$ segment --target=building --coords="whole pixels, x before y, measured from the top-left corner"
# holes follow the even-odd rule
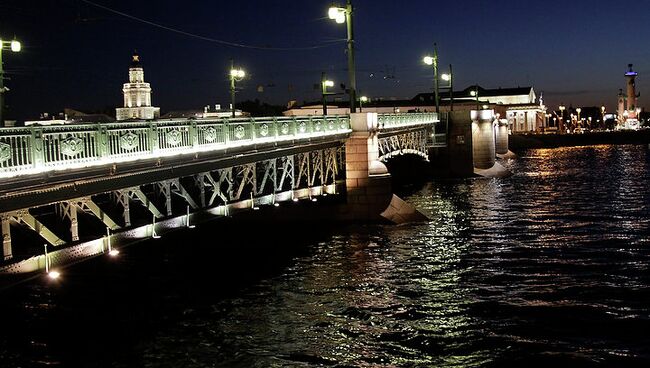
[[[86,113],[65,107],[64,111],[57,114],[43,113],[40,116],[38,120],[25,121],[25,126],[36,125],[46,126],[47,125],[58,125],[71,124],[98,123],[102,124],[114,122],[116,120],[104,113]]]
[[[482,109],[492,109],[503,118],[508,120],[509,131],[517,133],[542,131],[549,127],[546,114],[546,109],[541,98],[539,104],[533,87],[486,89],[476,85],[463,90],[453,92],[453,99],[448,92],[441,92],[439,96],[441,112],[446,112],[452,109],[456,111]],[[435,94],[430,93],[421,93],[409,100],[386,100],[376,99],[360,105],[361,111],[383,113],[412,112],[435,112]],[[323,109],[321,104],[313,102],[301,107],[293,107],[283,113],[286,116],[322,115]],[[329,102],[326,110],[332,115],[349,113],[348,102],[335,103]]]
[[[150,120],[159,118],[160,114],[160,108],[151,106],[151,89],[150,84],[144,81],[144,72],[138,54],[134,53],[129,71],[129,83],[123,84],[124,104],[124,108],[116,108],[116,118],[118,121],[130,119]]]
[[[617,129],[639,129],[639,117],[641,110],[637,105],[637,100],[640,95],[636,93],[635,84],[635,78],[639,74],[632,69],[633,64],[628,64],[629,70],[625,73],[626,83],[626,91],[627,95],[623,94],[622,90],[619,90],[618,99],[618,120]]]
[[[463,103],[464,106],[472,106],[468,102],[474,101],[475,105],[488,105],[508,121],[508,130],[514,133],[539,132],[547,128],[549,125],[546,118],[546,108],[541,97],[539,103],[536,102],[537,98],[533,87],[500,88],[494,89],[485,89],[477,85],[473,85],[461,91],[454,91],[453,96],[454,104]],[[443,103],[448,103],[452,100],[447,92],[447,94],[441,93],[440,100]],[[431,99],[433,100],[433,93],[429,93]]]
[[[232,110],[228,109],[222,109],[220,104],[215,104],[213,109],[210,105],[205,106],[202,111],[198,109],[184,110],[179,110],[171,111],[162,116],[162,119],[197,118],[195,119],[206,118],[228,118],[232,117]],[[249,116],[249,114],[245,113],[240,110],[235,110],[235,117],[242,117]]]

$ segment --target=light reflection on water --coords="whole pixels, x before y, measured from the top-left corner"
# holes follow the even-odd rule
[[[159,317],[149,317],[154,327],[138,325],[140,338],[136,348],[124,346],[109,366],[126,366],[175,367],[266,367],[357,366],[415,367],[588,366],[640,366],[650,362],[650,250],[650,153],[642,146],[595,146],[527,151],[517,159],[503,162],[515,175],[506,179],[472,179],[434,182],[406,197],[431,219],[427,223],[392,226],[356,226],[336,228],[321,236],[302,235],[306,251],[288,255],[291,262],[232,293],[215,292],[209,283],[237,283],[237,277],[225,273],[213,280],[204,273],[159,273],[151,284],[166,285],[149,293],[170,311],[162,325]],[[38,310],[29,324],[47,323],[56,315],[45,306],[53,304],[74,314],[84,303],[68,306],[55,296],[45,296],[39,288],[31,298]],[[164,255],[165,270],[189,267],[174,255]],[[60,356],[43,348],[39,359],[55,363]],[[116,289],[128,287],[131,277],[110,280]],[[131,259],[125,269],[137,268],[142,259]],[[50,345],[51,338],[40,339],[35,333],[32,341]],[[0,351],[0,356],[18,361],[22,358]],[[128,318],[130,305],[115,318]],[[86,357],[85,366],[103,366]],[[198,274],[207,285],[196,286]],[[146,309],[139,316],[146,319]]]

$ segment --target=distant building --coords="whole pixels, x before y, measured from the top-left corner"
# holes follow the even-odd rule
[[[486,89],[479,86],[470,86],[463,90],[453,92],[453,110],[458,111],[488,108],[493,109],[504,119],[508,120],[510,132],[534,132],[544,130],[549,126],[546,116],[546,109],[541,98],[539,104],[533,87]],[[421,93],[409,100],[392,100],[374,99],[361,105],[361,109],[365,112],[390,113],[407,112],[435,112],[435,106],[434,93]],[[286,116],[322,115],[322,104],[312,102],[300,107],[290,104],[291,108],[282,113]],[[344,114],[349,113],[348,102],[334,103],[328,102],[327,110],[329,115]],[[448,91],[444,91],[439,94],[440,111],[444,113],[450,111],[452,106],[452,99]],[[478,98],[475,94],[478,90]]]
[[[203,110],[196,109],[171,111],[160,118],[164,119],[192,118],[227,118],[232,117],[232,110],[228,109],[222,109],[220,104],[215,104],[213,109],[208,105],[203,108]],[[248,116],[248,114],[243,112],[240,110],[235,110],[235,116],[237,117]]]
[[[116,118],[118,121],[130,119],[136,119],[148,120],[160,118],[160,107],[151,107],[151,89],[150,84],[144,81],[144,72],[138,54],[134,53],[129,71],[129,83],[123,84],[124,104],[124,108],[116,108]]]
[[[636,93],[635,82],[635,78],[639,74],[632,69],[633,64],[628,64],[629,70],[625,73],[626,83],[626,91],[627,95],[623,94],[622,90],[619,90],[618,99],[618,122],[617,129],[639,129],[639,117],[641,110],[637,105],[637,100],[640,95]]]
[[[64,111],[56,114],[44,113],[41,114],[38,120],[25,121],[25,126],[36,125],[61,125],[68,124],[99,123],[101,124],[114,122],[116,120],[105,114],[90,113],[90,114],[69,108],[65,108]]]

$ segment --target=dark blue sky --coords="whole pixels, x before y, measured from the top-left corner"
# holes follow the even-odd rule
[[[578,106],[607,104],[608,110],[615,108],[617,90],[624,87],[624,75],[627,63],[634,63],[639,75],[636,85],[642,94],[639,105],[647,106],[650,99],[650,11],[650,2],[646,0],[618,1],[556,1],[472,0],[440,1],[355,0],[355,22],[358,89],[366,96],[408,98],[431,89],[432,71],[420,61],[438,43],[442,72],[453,63],[456,90],[477,83],[487,88],[533,85],[537,92],[543,91],[546,103],[554,109],[561,102]],[[143,62],[146,80],[152,84],[154,104],[166,111],[228,102],[228,65],[231,57],[249,73],[237,100],[258,98],[266,103],[285,104],[292,99],[300,101],[317,99],[320,93],[312,88],[324,70],[338,83],[347,82],[345,42],[314,50],[270,51],[226,46],[170,32],[111,13],[78,0],[0,0],[0,35],[6,39],[15,36],[23,42],[24,52],[19,54],[3,53],[8,78],[10,114],[20,119],[37,117],[39,113],[61,111],[64,107],[95,109],[122,104],[121,85],[126,82],[130,55],[137,48]],[[127,14],[188,32],[226,41],[251,45],[279,47],[298,47],[324,44],[345,38],[345,27],[327,19],[326,14],[330,2],[317,0],[301,1],[216,1],[212,0],[172,1],[92,0]],[[264,85],[264,93],[257,92],[258,85]]]

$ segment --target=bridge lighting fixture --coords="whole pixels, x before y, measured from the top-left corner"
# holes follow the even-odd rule
[[[57,271],[55,270],[51,270],[53,271],[49,271],[48,274],[47,274],[50,279],[55,280],[59,278],[61,274]]]
[[[334,86],[334,82],[330,80],[327,80],[323,81],[323,86],[326,87],[332,87]]]
[[[328,18],[336,21],[336,23],[341,24],[345,23],[346,19],[346,10],[345,8],[337,7],[330,7],[328,11]]]
[[[235,68],[233,60],[231,58],[230,79],[230,84],[231,102],[232,116],[234,119],[236,110],[235,107],[235,91],[236,93],[235,84],[236,81],[240,81],[244,78],[246,74],[244,70]]]
[[[14,52],[20,52],[22,47],[20,42],[16,40],[12,40],[10,44],[11,51]]]
[[[245,77],[245,71],[240,69],[233,69],[229,71],[232,78],[239,79]]]
[[[470,90],[470,95],[473,97],[477,95],[476,91],[472,90],[471,92]]]
[[[120,253],[119,250],[115,249],[113,249],[108,252],[109,256],[113,257],[117,257],[119,254]]]
[[[433,65],[434,62],[434,58],[430,56],[426,56],[423,58],[423,62],[427,65]]]
[[[334,5],[329,8],[328,13],[329,18],[336,21],[339,24],[347,23],[347,45],[348,63],[349,95],[350,113],[356,113],[356,81],[355,72],[354,49],[353,20],[353,8],[351,0],[347,0],[345,7]]]
[[[368,102],[369,100],[370,99],[366,96],[361,96],[359,100],[360,101],[359,106],[359,111],[362,112],[362,106],[363,104]]]
[[[449,74],[444,73],[441,75],[441,79],[445,81],[450,81],[451,79],[451,75]]]
[[[3,111],[5,103],[4,102],[4,94],[6,90],[4,86],[4,74],[2,56],[2,50],[6,49],[16,53],[21,51],[22,47],[21,43],[15,39],[11,41],[5,41],[0,38],[0,126],[4,126],[4,120]]]

